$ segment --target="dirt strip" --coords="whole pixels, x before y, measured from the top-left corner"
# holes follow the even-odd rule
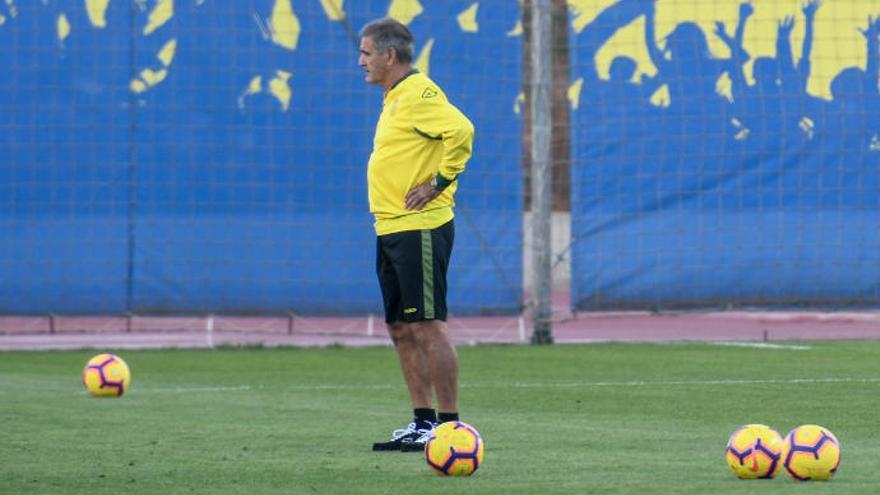
[[[363,346],[390,345],[383,319],[379,318],[234,317],[230,316],[198,317],[156,317],[56,316],[50,317],[0,317],[0,350],[17,350],[143,348],[206,348],[222,346]],[[703,341],[760,342],[832,339],[880,339],[880,311],[840,313],[805,312],[732,312],[657,314],[635,312],[559,314],[554,315],[553,333],[556,343],[571,343],[619,341],[624,342]],[[485,343],[527,343],[532,333],[532,322],[528,315],[507,317],[450,318],[448,324],[450,335],[458,345]]]

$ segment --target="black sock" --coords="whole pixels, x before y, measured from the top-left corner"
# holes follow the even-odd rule
[[[452,421],[459,421],[459,416],[457,412],[450,412],[452,413],[444,412],[440,412],[438,417],[440,423]]]
[[[430,408],[415,408],[414,411],[414,415],[417,428],[432,428],[433,424],[437,422],[437,418],[435,410]]]

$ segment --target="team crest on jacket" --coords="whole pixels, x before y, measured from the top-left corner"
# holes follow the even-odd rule
[[[429,87],[424,89],[423,93],[421,94],[421,98],[425,99],[432,98],[437,96],[437,90],[431,87]]]

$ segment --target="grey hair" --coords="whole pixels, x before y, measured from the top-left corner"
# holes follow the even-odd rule
[[[367,24],[361,30],[359,35],[363,38],[371,38],[378,51],[385,53],[391,48],[394,48],[399,62],[404,65],[412,63],[413,59],[413,43],[414,39],[412,34],[406,26],[393,18],[386,17],[381,19],[375,20]]]

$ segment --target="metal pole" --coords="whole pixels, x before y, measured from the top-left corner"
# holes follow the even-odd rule
[[[552,289],[551,258],[551,194],[552,174],[550,144],[552,119],[551,114],[551,0],[532,0],[531,7],[532,34],[531,39],[531,133],[532,251],[533,265],[532,286],[534,306],[532,344],[553,344],[551,318],[551,293]]]

